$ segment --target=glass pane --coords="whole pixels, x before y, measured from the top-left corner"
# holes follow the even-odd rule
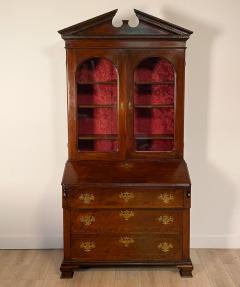
[[[173,149],[173,140],[169,139],[164,140],[150,139],[136,139],[136,150],[143,151],[160,151],[158,150],[164,151],[168,151]]]
[[[80,151],[96,151],[103,152],[116,151],[117,149],[117,141],[115,140],[105,140],[87,139],[80,139],[78,145],[79,152]]]
[[[162,58],[154,57],[150,58],[148,58],[142,61],[136,68],[134,78],[135,82],[147,82],[170,81],[174,81],[174,70],[172,64],[166,60]]]
[[[169,134],[173,135],[174,131],[174,121],[173,123],[174,115],[174,109],[172,108],[135,108],[134,127],[134,131],[136,136],[140,134],[141,135],[155,135],[157,134],[162,135]]]
[[[112,105],[117,104],[117,85],[113,85],[107,84],[109,85],[101,84],[79,84],[78,87],[77,91],[78,97],[78,104],[81,105],[102,104]]]
[[[88,60],[82,63],[82,64],[78,69],[76,75],[78,83],[79,82],[102,82],[117,81],[117,73],[116,69],[110,60],[104,58],[100,58],[96,57]]]
[[[134,75],[135,84],[134,87],[134,125],[135,147],[136,151],[170,151],[174,149],[174,106],[175,84],[175,74],[174,69],[171,63],[164,59],[156,57],[144,59],[136,68]]]
[[[148,84],[144,84],[142,85],[140,84],[135,85],[134,101],[136,105],[147,105],[152,104],[150,105],[159,104],[164,104],[173,105],[174,103],[174,85],[172,84],[164,84],[160,85]]]
[[[97,108],[93,107],[95,108],[79,108],[78,115],[78,132],[79,136],[84,135],[116,135],[117,133],[117,112],[115,108]]]
[[[109,152],[118,150],[118,109],[117,105],[118,101],[117,71],[111,61],[103,58],[92,58],[82,63],[78,68],[76,74],[78,113],[78,151],[90,151]]]

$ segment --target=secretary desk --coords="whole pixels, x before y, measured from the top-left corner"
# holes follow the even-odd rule
[[[71,278],[75,269],[96,266],[130,266],[174,266],[179,269],[181,276],[191,276],[193,267],[189,255],[191,184],[186,163],[183,158],[184,138],[184,84],[186,43],[192,32],[188,30],[134,9],[139,21],[137,27],[130,27],[127,20],[123,20],[122,27],[114,27],[111,21],[118,10],[114,10],[59,31],[65,41],[67,64],[68,124],[68,159],[65,166],[62,182],[62,201],[64,217],[64,258],[60,268],[62,278]]]

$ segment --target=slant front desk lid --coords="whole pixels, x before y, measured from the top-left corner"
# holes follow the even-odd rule
[[[139,160],[133,161],[69,161],[66,163],[62,182],[63,186],[82,185],[104,185],[143,186],[145,183],[149,188],[149,185],[156,186],[178,186],[187,187],[191,185],[187,166],[184,160],[153,161]]]

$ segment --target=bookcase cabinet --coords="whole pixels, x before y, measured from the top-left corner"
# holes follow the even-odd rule
[[[68,94],[68,160],[66,164],[62,181],[62,195],[64,218],[64,258],[60,269],[63,278],[72,277],[75,269],[103,265],[170,265],[178,267],[182,276],[190,276],[193,269],[189,254],[191,183],[186,163],[183,158],[184,126],[184,78],[186,41],[193,32],[142,12],[135,9],[139,22],[138,27],[130,27],[127,20],[123,20],[122,27],[113,27],[112,21],[117,9],[59,31],[66,45]]]

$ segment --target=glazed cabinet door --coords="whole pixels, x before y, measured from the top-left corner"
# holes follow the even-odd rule
[[[185,63],[184,56],[184,50],[168,49],[169,50],[161,49],[151,50],[128,51],[128,69],[129,73],[127,94],[128,98],[127,111],[128,109],[128,156],[134,158],[165,158],[182,157],[183,153],[183,115],[184,93],[184,67]]]
[[[97,50],[99,49],[77,50],[73,49],[67,51],[68,83],[68,106],[69,128],[69,155],[70,159],[85,159],[89,160],[94,159],[121,159],[124,154],[124,136],[125,102],[126,96],[124,96],[122,77],[124,67],[122,63],[124,55],[118,50]]]

